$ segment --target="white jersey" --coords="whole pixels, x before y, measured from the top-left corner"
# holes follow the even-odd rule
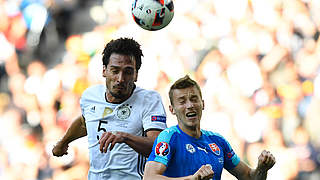
[[[108,103],[105,98],[106,86],[104,85],[94,85],[83,92],[80,103],[82,114],[85,119],[87,131],[89,151],[90,166],[88,178],[91,179],[118,179],[121,177],[125,177],[125,179],[142,179],[143,171],[146,160],[147,159],[135,151],[125,143],[119,143],[115,145],[112,151],[107,151],[107,153],[101,153],[99,149],[100,145],[98,142],[103,132],[118,131],[129,133],[138,136],[145,136],[145,132],[149,130],[156,129],[162,130],[166,128],[166,114],[160,96],[157,92],[136,87],[131,97],[121,104],[116,104]]]

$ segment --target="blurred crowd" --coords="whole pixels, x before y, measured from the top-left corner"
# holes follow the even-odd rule
[[[205,103],[205,108],[202,120],[202,128],[220,133],[230,142],[236,153],[252,167],[256,167],[258,154],[264,149],[270,150],[276,158],[276,165],[269,172],[268,179],[285,180],[320,180],[320,42],[319,38],[320,24],[320,0],[174,0],[175,14],[171,23],[165,28],[159,31],[150,32],[137,27],[131,16],[131,0],[0,0],[0,179],[15,180],[43,180],[86,179],[88,167],[87,139],[83,138],[71,143],[68,155],[58,158],[52,156],[51,149],[63,134],[75,117],[80,114],[79,99],[84,89],[93,84],[103,83],[101,52],[108,41],[123,36],[132,37],[142,45],[144,56],[137,83],[141,87],[157,90],[162,96],[168,115],[168,127],[177,124],[175,117],[168,112],[168,91],[172,82],[186,74],[190,75],[200,83]],[[235,179],[225,171],[222,179]]]

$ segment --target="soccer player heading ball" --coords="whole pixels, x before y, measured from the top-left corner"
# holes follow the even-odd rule
[[[132,13],[134,21],[142,28],[151,31],[159,30],[167,26],[171,21],[174,15],[174,5],[172,0],[133,0],[132,5]]]
[[[90,167],[88,175],[89,180],[122,180],[126,179],[135,180],[141,180],[146,159],[151,151],[153,143],[160,131],[166,128],[166,116],[162,101],[160,96],[157,92],[140,88],[135,85],[141,64],[142,52],[138,43],[132,39],[126,38],[120,38],[109,42],[106,46],[103,52],[103,69],[102,74],[105,79],[105,85],[95,85],[85,90],[81,97],[80,103],[82,114],[71,125],[63,137],[52,150],[54,156],[61,156],[67,153],[69,143],[79,138],[87,135],[90,161]]]
[[[238,179],[246,179],[265,180],[267,176],[267,172],[275,163],[275,159],[269,151],[264,150],[260,155],[258,159],[258,164],[256,169],[252,169],[242,162],[225,138],[218,134],[213,132],[200,129],[200,122],[204,105],[199,85],[193,80],[188,77],[190,76],[186,76],[174,82],[169,91],[170,104],[169,108],[172,114],[176,116],[178,121],[178,125],[166,129],[160,133],[155,142],[151,153],[148,159],[145,170],[144,180],[163,179],[171,179],[167,177],[196,180],[201,179],[211,179],[220,180],[223,167]]]

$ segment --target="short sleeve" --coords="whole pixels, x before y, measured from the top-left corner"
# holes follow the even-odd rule
[[[157,92],[153,91],[149,91],[149,92],[145,94],[144,101],[144,105],[143,103],[144,108],[143,117],[143,127],[145,131],[147,131],[153,129],[158,129],[162,130],[166,128],[167,128],[166,121],[166,115],[164,107],[160,96]]]
[[[103,86],[97,85],[95,86],[93,86],[86,89],[82,94],[79,101],[82,115],[85,117],[86,115],[86,109],[87,109],[91,106],[93,106],[93,102],[96,101],[94,100],[100,97],[96,95],[99,94],[101,94],[99,90],[103,88]]]
[[[85,110],[86,104],[87,104],[85,99],[85,95],[83,94],[80,99],[79,101],[80,105],[81,112],[84,117],[85,115]]]
[[[228,141],[224,138],[222,138],[223,143],[222,141],[224,148],[223,146],[224,152],[224,168],[228,170],[230,170],[237,166],[240,161],[240,159],[234,151]]]
[[[159,162],[167,166],[173,156],[174,152],[175,154],[174,142],[173,137],[172,139],[173,133],[167,128],[159,134],[155,141],[153,145],[152,151],[149,156],[148,161],[152,161]]]

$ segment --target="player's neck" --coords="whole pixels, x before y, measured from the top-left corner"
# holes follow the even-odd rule
[[[190,136],[198,139],[199,137],[200,139],[201,133],[200,127],[190,128],[186,127],[182,125],[179,125],[179,128],[185,133]]]
[[[105,94],[105,100],[110,103],[117,104],[119,104],[123,102],[129,98],[130,96],[122,98],[118,98],[106,93]]]

